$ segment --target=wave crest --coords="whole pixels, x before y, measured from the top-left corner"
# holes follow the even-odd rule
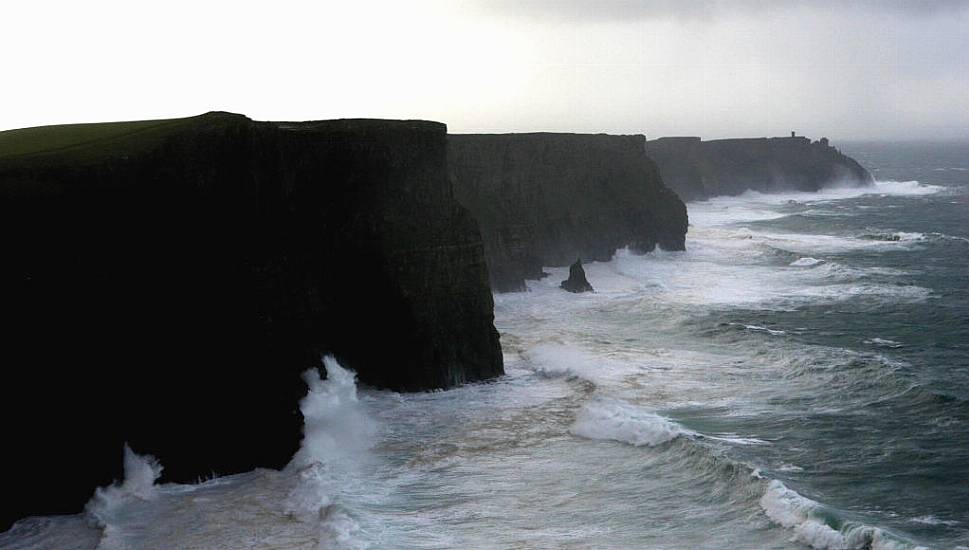
[[[630,404],[612,399],[597,399],[583,406],[570,430],[572,434],[590,439],[613,440],[636,446],[655,446],[671,441],[679,436],[691,433],[673,421]]]

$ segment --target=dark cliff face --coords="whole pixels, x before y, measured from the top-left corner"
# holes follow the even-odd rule
[[[480,135],[449,135],[448,140],[449,168],[457,199],[471,211],[481,228],[493,288],[499,291],[525,290],[524,280],[542,277],[542,266],[563,266],[571,264],[577,256],[590,260],[607,261],[619,247],[629,246],[638,252],[649,252],[657,246],[667,250],[683,250],[687,226],[686,208],[678,197],[664,186],[655,165],[644,153],[644,136],[622,136],[537,133],[533,134]]]
[[[720,195],[736,195],[748,190],[765,192],[790,190],[815,191],[829,185],[867,185],[873,181],[871,175],[853,159],[840,153],[836,148],[829,146],[826,139],[813,142],[803,137],[743,139],[731,139],[704,141],[694,137],[652,139],[646,143],[647,154],[655,160],[666,184],[685,200],[698,200]]]
[[[55,150],[0,156],[0,221],[5,239],[0,287],[5,344],[0,351],[5,452],[1,465],[6,504],[0,530],[21,515],[78,511],[96,487],[120,476],[122,442],[161,458],[167,480],[190,481],[202,476],[284,465],[299,445],[302,422],[296,403],[305,392],[300,371],[319,364],[320,353],[333,353],[365,383],[404,391],[440,388],[501,375],[502,362],[481,238],[473,218],[453,198],[446,171],[446,127],[432,122],[352,120],[309,123],[255,123],[240,115],[211,114],[122,131]]]

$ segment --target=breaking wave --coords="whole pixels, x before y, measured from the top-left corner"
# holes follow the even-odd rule
[[[627,403],[612,399],[599,398],[583,406],[570,430],[575,435],[589,439],[612,440],[636,446],[656,446],[670,441],[680,436],[692,433],[670,420]]]
[[[358,398],[354,372],[343,369],[333,357],[324,357],[325,380],[315,368],[303,373],[309,390],[299,404],[305,420],[303,444],[284,471],[261,470],[203,481],[194,485],[156,484],[164,468],[153,456],[136,454],[127,444],[124,448],[124,480],[98,489],[85,508],[86,515],[25,519],[0,536],[0,546],[15,548],[67,548],[79,550],[163,549],[177,546],[214,549],[271,548],[357,549],[372,546],[373,535],[363,526],[365,513],[359,509],[360,486],[372,487],[369,464],[370,450],[377,438],[378,426]]]
[[[364,409],[358,399],[355,373],[343,368],[333,356],[324,356],[323,361],[328,377],[324,380],[317,369],[308,369],[302,376],[308,387],[308,393],[299,403],[304,419],[304,436],[301,447],[287,467],[291,471],[295,471],[299,481],[291,490],[285,501],[285,512],[301,517],[308,522],[319,522],[319,543],[321,548],[365,548],[366,544],[358,538],[362,527],[340,501],[348,478],[359,477],[359,469],[367,451],[374,445],[378,426]]]
[[[793,539],[817,550],[898,550],[918,548],[915,544],[879,528],[843,520],[817,502],[807,498],[790,489],[778,480],[771,480],[759,502],[765,514],[775,523],[793,531]]]
[[[126,444],[124,448],[123,462],[124,466],[124,481],[107,487],[96,489],[95,494],[85,507],[86,511],[102,530],[102,538],[98,547],[107,549],[124,548],[131,546],[124,529],[120,526],[123,522],[125,510],[128,506],[137,505],[138,501],[151,501],[157,497],[156,481],[161,475],[163,468],[155,457],[148,455],[138,455]]]

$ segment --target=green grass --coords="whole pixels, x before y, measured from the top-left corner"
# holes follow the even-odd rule
[[[146,149],[161,142],[165,137],[200,122],[204,118],[223,116],[239,116],[225,113],[210,113],[200,116],[184,118],[122,122],[74,124],[47,126],[19,129],[0,132],[0,160],[24,159],[52,154],[58,154],[69,160],[79,161],[100,157],[107,153],[123,154]]]

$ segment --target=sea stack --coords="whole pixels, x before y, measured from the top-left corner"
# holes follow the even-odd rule
[[[561,282],[560,287],[569,292],[575,293],[594,292],[594,289],[588,281],[582,263],[581,258],[578,258],[570,267],[569,278]]]

